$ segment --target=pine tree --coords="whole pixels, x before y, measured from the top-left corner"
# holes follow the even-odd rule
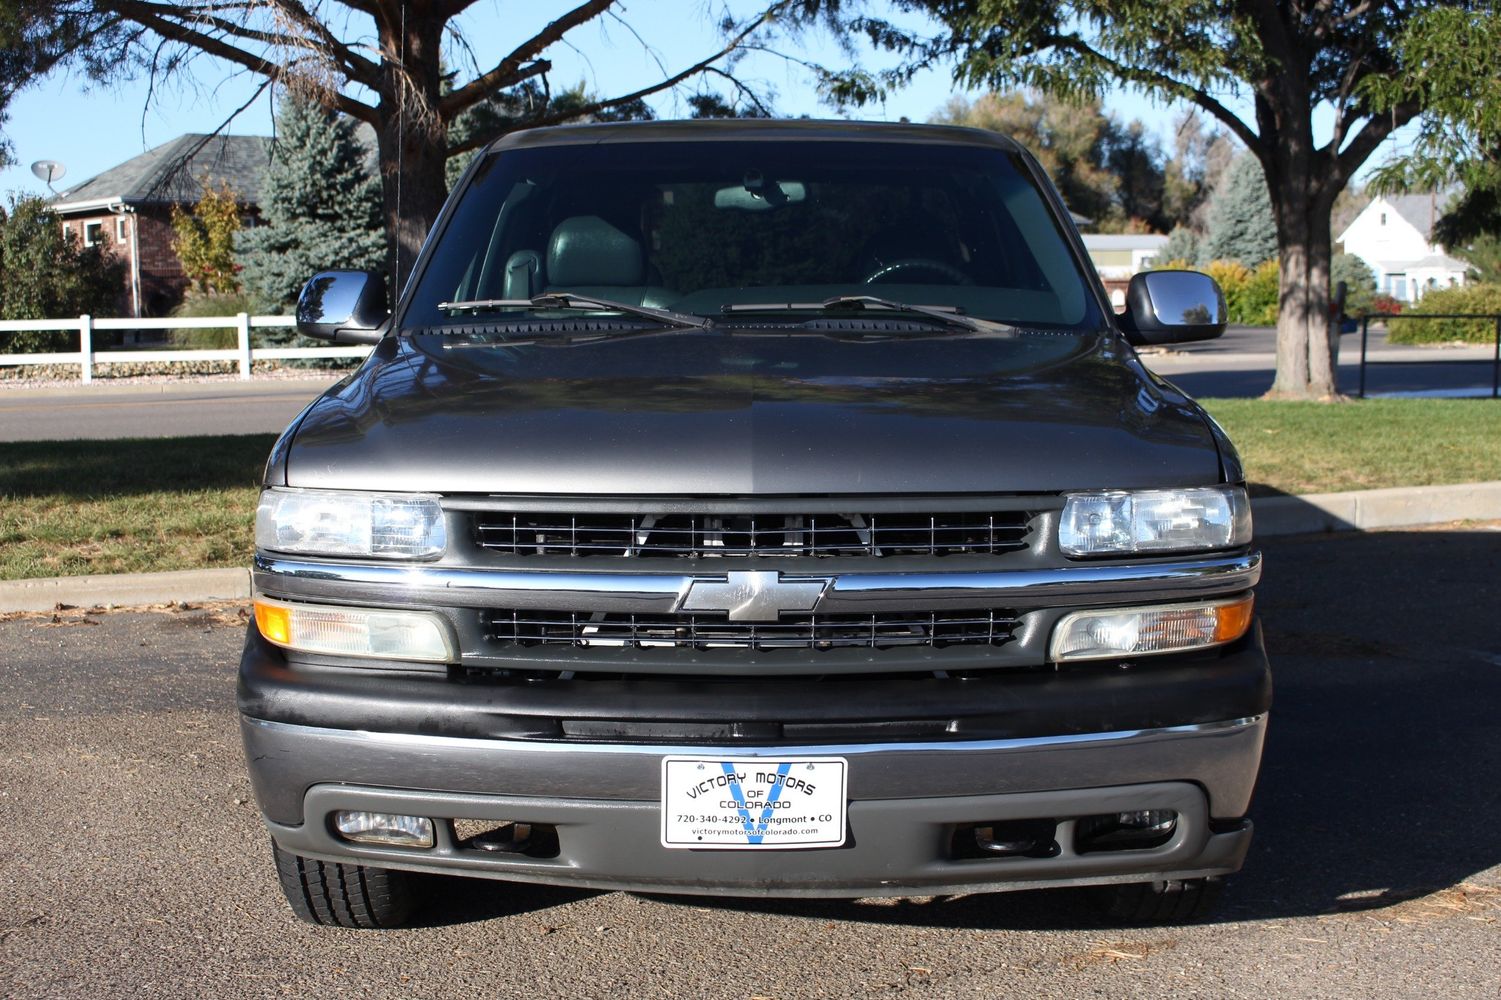
[[[1278,256],[1278,239],[1269,196],[1261,164],[1254,156],[1243,154],[1230,167],[1213,199],[1204,248],[1207,259],[1237,261],[1250,269]]]
[[[1166,243],[1158,255],[1158,265],[1181,261],[1191,266],[1199,263],[1202,241],[1193,231],[1183,226],[1175,226],[1170,233]]]
[[[255,300],[267,309],[283,309],[293,305],[304,283],[318,271],[330,269],[378,270],[383,266],[385,251],[379,182],[366,167],[367,152],[355,137],[353,122],[305,98],[290,94],[282,102],[277,115],[278,135],[262,188],[261,225],[241,233],[237,243],[243,269],[241,277]]]

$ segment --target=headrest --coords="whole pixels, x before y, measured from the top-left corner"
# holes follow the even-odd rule
[[[547,265],[547,282],[550,287],[572,285],[640,285],[643,278],[643,263],[640,245],[628,235],[597,216],[576,216],[564,220],[555,228],[549,241]]]

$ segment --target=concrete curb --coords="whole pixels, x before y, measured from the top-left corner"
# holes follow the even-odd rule
[[[242,567],[168,572],[39,578],[0,582],[0,613],[50,610],[59,604],[81,607],[146,605],[173,602],[247,599],[251,596],[250,572]]]
[[[1300,496],[1263,497],[1252,500],[1256,537],[1297,534],[1357,531],[1436,524],[1464,520],[1501,520],[1501,481],[1438,486],[1406,487]]]
[[[1257,537],[1369,530],[1427,525],[1466,520],[1501,520],[1501,481],[1438,486],[1406,487],[1313,495],[1255,498],[1253,508]],[[59,604],[81,607],[150,605],[175,601],[242,600],[251,596],[250,574],[247,569],[233,568],[152,573],[42,578],[0,582],[0,613],[50,610]]]

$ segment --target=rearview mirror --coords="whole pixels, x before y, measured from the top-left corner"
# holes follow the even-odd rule
[[[1134,344],[1168,344],[1214,339],[1223,333],[1227,320],[1227,307],[1223,293],[1212,277],[1195,271],[1151,271],[1133,275],[1126,294],[1126,311],[1121,317],[1121,323],[1129,341]]]
[[[801,203],[807,198],[806,185],[793,181],[773,181],[765,179],[758,173],[747,174],[747,180],[743,186],[722,188],[715,191],[714,206],[719,209],[736,209],[744,211],[759,212],[769,211],[787,204]]]
[[[389,312],[384,281],[380,276],[364,271],[337,270],[318,273],[303,287],[296,308],[296,330],[306,336],[342,343],[377,343],[383,335]]]

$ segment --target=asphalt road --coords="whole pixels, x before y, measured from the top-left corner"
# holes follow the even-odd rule
[[[1495,628],[1501,524],[1467,530],[1270,540],[1260,603],[1279,687],[1254,816],[1259,828],[1246,871],[1231,880],[1219,918],[1200,926],[1138,929],[1107,926],[1087,917],[1075,890],[885,902],[764,902],[652,897],[437,879],[423,925],[394,933],[318,929],[295,922],[280,896],[237,744],[233,667],[243,622],[231,611],[76,613],[0,621],[0,996],[15,998],[120,997],[676,997],[1106,997],[1495,997],[1501,990],[1501,768],[1501,644]]]
[[[97,383],[69,388],[29,389],[0,386],[0,441],[21,441],[237,434],[279,432],[335,378],[322,377],[313,379],[200,382],[165,382],[117,386]]]
[[[86,387],[34,389],[0,385],[0,441],[158,437],[200,434],[271,433],[281,431],[299,411],[334,379],[314,379],[159,383],[119,385],[98,382]],[[1272,384],[1275,366],[1275,333],[1267,328],[1231,327],[1221,339],[1144,355],[1148,365],[1194,396],[1251,397],[1262,395]],[[1368,390],[1372,393],[1457,393],[1491,386],[1492,368],[1480,349],[1464,352],[1471,360],[1457,363],[1438,360],[1455,352],[1399,348],[1424,360],[1416,364],[1387,363],[1368,368]],[[1358,383],[1358,337],[1347,334],[1342,345],[1341,390],[1353,395]],[[1371,348],[1379,352],[1387,352],[1383,331],[1373,331]]]
[[[1145,363],[1194,397],[1259,397],[1271,387],[1275,374],[1275,330],[1271,328],[1232,326],[1217,340],[1179,345],[1166,352],[1145,352]],[[1493,352],[1482,348],[1418,348],[1388,345],[1384,329],[1371,330],[1368,347],[1372,363],[1367,365],[1366,390],[1369,395],[1468,396],[1490,393],[1494,370]],[[1358,332],[1342,335],[1338,362],[1340,392],[1355,396],[1360,384],[1360,340]]]

